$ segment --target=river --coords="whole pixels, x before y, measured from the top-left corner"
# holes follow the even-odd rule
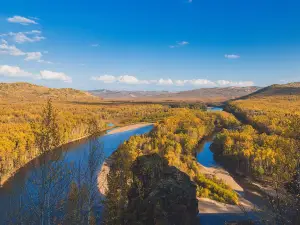
[[[203,213],[199,209],[199,220],[201,225],[208,225],[212,224],[217,225],[222,225],[229,221],[243,221],[251,219],[257,223],[254,224],[261,224],[257,221],[259,221],[262,216],[256,212],[252,211],[245,213],[239,210],[234,212],[228,212],[224,213],[224,212]],[[244,178],[232,176],[229,172],[228,175],[232,177],[235,182],[242,188],[242,191],[237,191],[241,198],[241,201],[250,203],[254,206],[265,210],[267,204],[266,200],[261,194],[259,190],[249,183]],[[196,157],[197,161],[202,165],[208,168],[215,168],[222,171],[228,172],[225,167],[222,166],[222,163],[215,159],[213,152],[209,149],[213,141],[214,136],[212,136],[203,141],[201,145],[199,146],[198,151]],[[218,211],[218,209],[215,210]]]
[[[8,218],[8,214],[15,213],[21,198],[23,205],[31,204],[35,199],[35,197],[31,195],[40,192],[36,189],[41,186],[34,185],[33,181],[43,166],[44,162],[49,163],[53,158],[57,159],[59,165],[62,165],[75,171],[79,169],[83,171],[86,169],[91,143],[91,139],[85,139],[74,143],[68,144],[47,154],[35,159],[22,168],[0,188],[0,224],[6,224],[5,222]],[[140,128],[118,133],[102,135],[98,137],[95,141],[101,145],[100,150],[103,156],[102,160],[98,160],[101,162],[112,154],[118,147],[122,143],[134,135],[138,135],[147,133],[153,129],[153,125],[149,125]],[[68,183],[68,185],[59,190],[65,196],[69,188],[69,185],[72,179],[68,173],[64,173],[63,176],[64,183]],[[102,163],[99,163],[98,168],[100,169]]]
[[[38,193],[37,186],[32,185],[32,181],[36,174],[44,166],[42,162],[50,162],[53,157],[58,158],[58,162],[62,162],[68,168],[72,168],[72,172],[80,169],[85,170],[87,166],[88,157],[91,150],[91,138],[66,145],[34,160],[21,169],[9,180],[0,189],[0,224],[8,218],[7,213],[14,212],[20,199],[22,200],[22,204],[26,205],[31,203],[32,199],[28,198],[28,193]],[[96,138],[97,143],[101,143],[101,150],[103,154],[103,158],[98,165],[99,170],[103,161],[103,160],[111,155],[118,147],[122,143],[134,135],[138,135],[147,133],[151,131],[154,125],[149,125],[140,128],[118,133],[106,134],[100,136]],[[212,142],[212,137],[203,142],[203,144],[199,147],[199,151],[196,158],[199,163],[206,167],[217,167],[221,168],[221,165],[214,159],[214,155],[210,150],[210,146]],[[201,225],[210,224],[224,224],[224,220],[230,220],[245,219],[245,217],[235,214],[207,214],[199,212]],[[69,185],[74,177],[71,177],[65,173],[63,179],[68,185],[59,190],[66,195],[69,189]],[[223,110],[220,108],[212,108],[208,111],[218,111]],[[242,194],[247,196],[247,190]]]

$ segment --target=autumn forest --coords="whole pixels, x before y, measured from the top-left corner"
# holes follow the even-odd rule
[[[107,101],[86,92],[69,89],[53,89],[25,83],[0,84],[0,180],[3,190],[14,184],[15,177],[35,159],[45,160],[43,156],[62,148],[69,148],[68,143],[88,143],[93,139],[98,145],[85,144],[89,146],[85,176],[81,176],[84,167],[77,167],[62,165],[62,156],[59,162],[54,157],[44,162],[48,169],[41,166],[42,176],[39,195],[39,207],[21,207],[13,213],[13,217],[6,217],[7,224],[26,224],[33,220],[37,224],[198,224],[198,218],[202,216],[200,207],[212,207],[208,203],[215,204],[213,209],[218,213],[216,205],[220,204],[222,210],[227,207],[229,213],[238,209],[244,215],[243,224],[298,224],[300,220],[300,161],[300,83],[293,83],[285,85],[273,85],[239,98],[217,103],[222,110],[210,110],[216,103],[175,101],[150,102]],[[198,158],[208,142],[208,150],[217,166],[210,168],[201,164]],[[136,131],[120,141],[118,136],[131,132],[128,126],[138,126],[133,129],[145,129],[149,127],[148,131]],[[55,199],[50,193],[58,187],[65,193]],[[116,142],[116,149],[107,155],[107,143]],[[251,192],[254,197],[241,194],[242,190]],[[111,141],[104,139],[110,137],[117,138]],[[19,197],[17,205],[23,204]],[[62,189],[62,180],[66,181]],[[260,199],[259,205],[254,199]],[[4,196],[0,191],[0,198]],[[68,171],[65,176],[61,174]]]

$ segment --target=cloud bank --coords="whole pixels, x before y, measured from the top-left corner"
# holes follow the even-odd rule
[[[251,81],[239,81],[221,80],[213,81],[206,79],[202,79],[180,80],[173,80],[169,78],[165,79],[161,78],[157,80],[139,80],[137,77],[129,75],[118,76],[108,75],[103,75],[99,76],[94,76],[90,78],[90,80],[99,81],[107,84],[110,83],[121,83],[130,85],[135,84],[142,84],[147,85],[151,84],[164,86],[168,86],[172,85],[177,86],[187,86],[185,85],[194,86],[200,86],[198,87],[205,86],[211,87],[226,86],[253,86],[255,82]]]

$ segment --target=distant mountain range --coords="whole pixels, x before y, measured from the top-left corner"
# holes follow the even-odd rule
[[[157,91],[113,91],[104,89],[88,91],[93,95],[101,97],[105,100],[128,101],[191,101],[214,102],[220,102],[241,97],[252,93],[260,89],[259,87],[252,86],[254,87],[234,87],[212,88],[204,88],[186,91],[177,92]]]
[[[120,100],[120,99],[124,100],[133,99],[150,98],[155,97],[161,95],[168,94],[171,92],[165,91],[129,91],[123,90],[119,91],[115,91],[103,89],[98,89],[100,90],[93,90],[88,92],[92,94],[93,95],[98,96],[104,99],[115,100]]]
[[[213,103],[222,102],[233,99],[240,99],[260,97],[290,95],[300,95],[300,82],[296,82],[292,83],[279,85],[277,84],[262,88],[253,86],[254,87],[234,87],[212,88],[204,88],[179,92],[157,91],[115,91],[102,89],[89,91],[83,91],[70,88],[50,88],[33,84],[22,82],[16,83],[0,83],[0,100],[17,101],[36,101],[51,98],[57,101],[96,101],[98,102],[102,100],[113,101],[122,101],[141,102],[146,101],[151,102],[182,101]]]

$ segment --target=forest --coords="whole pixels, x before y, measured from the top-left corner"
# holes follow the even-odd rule
[[[103,104],[100,102],[67,102],[53,101],[54,108],[57,112],[58,128],[60,135],[59,145],[63,144],[92,135],[91,131],[88,127],[94,126],[93,131],[98,133],[108,128],[106,124],[111,123],[117,125],[131,123],[138,121],[156,121],[172,112],[169,107],[156,104]],[[31,102],[20,102],[12,103],[8,101],[2,101],[0,105],[0,185],[18,169],[34,158],[41,154],[34,144],[35,142],[34,132],[41,120],[42,111],[44,106],[47,101]]]
[[[300,162],[300,143],[299,139],[300,135],[300,111],[299,84],[290,84],[286,85],[273,85],[255,93],[246,98],[229,102],[224,109],[237,117],[242,123],[242,125],[233,129],[224,129],[216,135],[212,147],[212,149],[219,159],[236,173],[240,175],[246,176],[265,185],[268,185],[273,188],[275,193],[270,200],[270,204],[276,215],[276,220],[284,224],[288,223],[293,224],[298,223],[300,216],[299,212],[300,192],[299,168]]]
[[[133,175],[131,169],[132,165],[137,158],[146,155],[157,154],[168,162],[168,165],[175,167],[189,176],[191,180],[195,182],[196,186],[196,196],[208,198],[216,200],[220,202],[231,204],[238,204],[239,200],[238,195],[227,185],[220,180],[213,176],[204,175],[201,171],[201,165],[198,164],[195,157],[197,145],[206,137],[211,135],[216,129],[220,129],[224,127],[231,128],[236,127],[239,123],[233,116],[225,112],[215,113],[204,112],[197,110],[183,108],[177,110],[174,114],[155,124],[154,128],[148,135],[134,136],[124,143],[118,149],[110,158],[110,172],[108,176],[108,192],[105,202],[105,224],[126,224],[126,220],[123,216],[129,201],[127,197],[132,185]],[[140,194],[142,199],[143,193]]]
[[[146,122],[154,123],[152,131],[147,134],[134,136],[120,145],[116,151],[109,157],[108,192],[103,202],[104,210],[102,219],[104,224],[116,224],[143,223],[146,218],[171,213],[175,217],[170,210],[185,212],[186,218],[185,223],[190,223],[198,212],[197,204],[198,198],[206,198],[221,203],[240,206],[240,195],[222,180],[211,174],[204,174],[203,166],[196,161],[197,148],[209,137],[214,136],[211,148],[217,161],[232,174],[245,181],[271,187],[272,194],[264,194],[276,221],[282,224],[296,224],[299,220],[299,205],[300,199],[299,170],[300,148],[299,133],[300,113],[299,96],[295,94],[279,94],[265,95],[260,92],[244,98],[227,102],[225,106],[225,111],[219,112],[206,111],[206,106],[201,103],[130,103],[102,102],[82,93],[71,90],[47,90],[47,96],[60,96],[61,92],[72,93],[77,97],[70,97],[41,99],[34,97],[30,100],[20,101],[13,98],[2,98],[0,104],[0,179],[1,185],[18,170],[32,160],[67,143],[87,137],[92,140],[110,127],[107,124],[112,123],[116,126]],[[35,219],[48,220],[50,216],[43,213],[50,209],[61,215],[57,224],[76,224],[81,223],[96,224],[99,218],[95,216],[93,206],[96,200],[98,170],[95,165],[103,160],[102,156],[97,156],[91,145],[87,173],[91,176],[84,176],[82,171],[72,171],[72,166],[56,165],[44,174],[42,168],[42,184],[49,182],[46,176],[49,171],[55,173],[54,181],[64,175],[69,174],[64,182],[69,191],[65,200],[53,199],[54,204],[49,207],[50,195],[46,194],[40,201],[44,208],[40,210],[38,205],[31,206],[37,211]],[[149,200],[154,210],[146,210]],[[166,199],[167,205],[160,201],[163,195]],[[168,209],[168,204],[172,204],[173,209]],[[34,96],[30,91],[30,96]]]

